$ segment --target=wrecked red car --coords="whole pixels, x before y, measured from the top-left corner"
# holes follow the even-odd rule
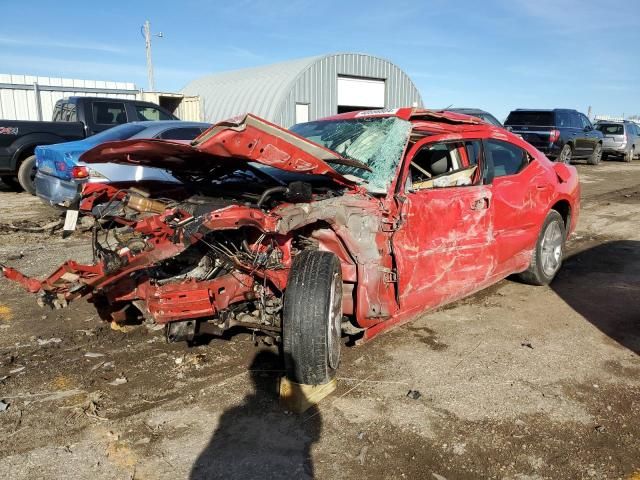
[[[575,168],[553,162],[517,136],[469,116],[447,112],[404,108],[392,110],[354,112],[298,125],[287,130],[251,115],[217,124],[190,143],[155,140],[139,140],[105,143],[83,154],[82,162],[111,162],[167,168],[183,185],[87,185],[80,209],[96,218],[92,233],[94,263],[88,266],[69,260],[44,281],[26,277],[5,265],[2,273],[40,296],[40,302],[61,307],[82,296],[94,304],[103,318],[122,322],[133,313],[165,326],[168,340],[189,340],[204,331],[220,334],[233,326],[245,327],[281,342],[288,376],[298,383],[321,384],[330,381],[339,365],[342,334],[363,341],[424,311],[464,297],[515,273],[530,284],[547,285],[561,267],[566,237],[575,229],[579,211],[579,184]]]

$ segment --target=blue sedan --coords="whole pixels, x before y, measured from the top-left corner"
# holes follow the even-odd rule
[[[74,205],[79,198],[82,185],[86,183],[106,183],[111,182],[156,180],[172,182],[179,182],[165,170],[150,167],[119,165],[110,163],[86,165],[79,161],[79,157],[86,151],[104,142],[144,138],[156,138],[174,140],[192,140],[211,126],[207,123],[180,121],[144,121],[123,124],[82,140],[37,147],[35,151],[37,172],[35,179],[36,194],[45,202],[52,205],[67,207]]]

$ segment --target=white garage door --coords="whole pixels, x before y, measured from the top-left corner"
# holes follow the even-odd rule
[[[338,106],[352,106],[376,108],[385,108],[385,80],[350,77],[338,77]]]

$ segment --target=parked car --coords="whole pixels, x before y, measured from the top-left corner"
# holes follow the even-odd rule
[[[32,121],[0,120],[0,180],[13,187],[21,187],[27,192],[35,194],[34,180],[35,176],[35,148],[40,145],[55,144],[85,138],[120,124],[136,121],[167,120],[179,120],[173,114],[153,103],[135,100],[93,97],[70,97],[57,101],[53,113],[52,122]]]
[[[252,115],[215,125],[191,144],[141,139],[103,143],[80,156],[87,165],[108,162],[166,168],[183,181],[183,190],[170,196],[157,185],[145,196],[138,190],[95,184],[85,187],[80,209],[102,216],[92,238],[96,261],[90,266],[70,261],[45,280],[32,279],[5,265],[2,273],[40,296],[40,301],[59,307],[84,296],[94,303],[102,318],[121,321],[130,308],[139,308],[147,320],[165,326],[168,340],[190,340],[199,332],[220,334],[237,325],[281,340],[288,377],[297,383],[320,384],[330,381],[339,365],[342,332],[362,342],[420,313],[466,296],[517,272],[524,281],[541,286],[552,281],[563,261],[565,240],[575,228],[579,212],[579,184],[575,167],[550,161],[524,140],[466,115],[411,108],[352,112],[284,129]]]
[[[631,162],[635,158],[640,156],[640,126],[630,121],[600,121],[596,123],[595,128],[603,134],[603,160],[610,156],[620,158],[627,162]]]
[[[170,140],[193,140],[211,125],[206,123],[169,120],[167,121],[156,121],[134,122],[120,125],[82,140],[45,146],[36,147],[35,151],[37,171],[35,178],[36,194],[44,201],[52,205],[67,207],[78,203],[82,186],[87,183],[97,183],[156,180],[174,182],[179,182],[165,170],[149,167],[120,165],[108,163],[94,164],[89,167],[79,161],[79,157],[86,151],[104,142],[144,138],[158,138]]]
[[[567,109],[538,110],[518,109],[511,112],[505,122],[505,127],[509,128],[512,132],[521,136],[527,141],[550,158],[556,161],[569,164],[573,159],[586,159],[589,164],[595,165],[600,163],[603,150],[603,134],[595,129],[588,118],[583,114],[575,110]]]
[[[490,113],[480,109],[474,108],[449,108],[448,111],[469,115],[480,119],[488,123],[499,127],[504,128],[503,124],[495,117]]]

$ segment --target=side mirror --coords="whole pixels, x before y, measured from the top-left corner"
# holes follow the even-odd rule
[[[594,128],[593,127],[586,125],[588,126],[585,126],[583,130],[586,132],[590,131]]]

